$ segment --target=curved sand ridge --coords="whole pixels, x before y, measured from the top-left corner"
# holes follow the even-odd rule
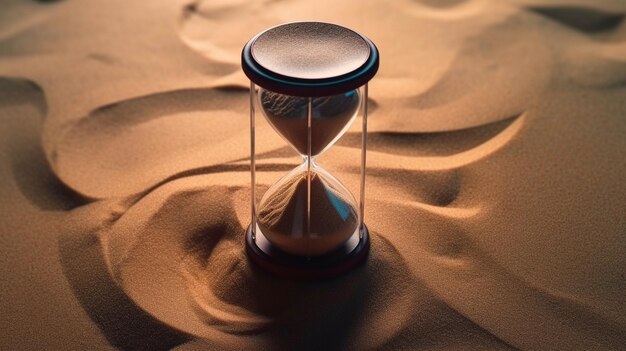
[[[265,349],[316,348],[314,340],[328,334],[345,339],[345,343],[366,347],[386,342],[408,322],[414,300],[411,294],[395,294],[395,289],[411,289],[411,279],[393,248],[383,239],[377,239],[375,251],[380,253],[367,266],[344,279],[320,284],[283,281],[251,269],[243,253],[243,244],[240,235],[249,218],[246,214],[237,217],[248,202],[249,192],[240,190],[249,180],[243,173],[227,174],[231,177],[230,183],[243,185],[215,186],[224,183],[221,175],[198,176],[169,183],[147,196],[134,206],[102,236],[113,273],[128,294],[142,307],[159,319],[181,330],[207,339],[223,347]],[[358,339],[372,325],[380,326],[365,340]],[[180,208],[185,208],[185,219],[180,216]],[[381,281],[371,279],[380,276],[387,277]],[[216,216],[205,216],[207,210]],[[328,309],[319,306],[333,306]]]
[[[373,82],[372,94],[377,100],[379,109],[370,121],[370,131],[424,131],[458,129],[517,116],[546,83],[550,75],[550,60],[542,34],[535,29],[537,19],[506,8],[491,12],[477,1],[452,7],[453,12],[470,7],[474,10],[458,19],[439,20],[439,28],[452,20],[457,26],[486,27],[482,35],[468,40],[447,34],[450,40],[462,42],[455,62],[450,56],[450,47],[438,49],[442,44],[430,43],[431,37],[447,42],[433,35],[420,39],[429,41],[421,44],[429,48],[418,52],[409,49],[413,46],[401,40],[411,40],[410,36],[403,36],[398,40],[380,40],[381,45],[390,53],[400,57],[419,57],[422,65],[383,65],[380,76]],[[192,136],[187,132],[189,143],[180,146],[161,143],[153,143],[170,150],[151,152],[153,145],[143,145],[142,141],[148,139],[159,140],[165,138],[159,131],[169,128],[189,128],[176,121],[180,119],[194,119],[183,114],[164,122],[153,121],[151,126],[145,124],[138,128],[121,127],[134,136],[120,140],[116,120],[126,120],[123,107],[116,118],[99,118],[97,122],[92,121],[94,115],[106,115],[117,111],[95,110],[75,126],[79,128],[62,133],[53,125],[60,124],[64,130],[73,128],[74,123],[55,123],[53,117],[44,139],[54,168],[62,179],[75,189],[89,197],[117,196],[139,191],[173,174],[192,168],[200,169],[209,165],[245,157],[245,149],[238,155],[211,160],[213,152],[190,141],[203,139],[201,127]],[[603,56],[593,54],[582,64],[578,64],[580,58],[565,61],[585,68],[573,72],[592,71],[577,79],[597,80],[597,71],[606,70],[607,80],[620,79],[611,73],[622,68],[620,61],[614,62],[615,68],[607,70]],[[153,165],[146,164],[146,169],[137,169],[138,182],[112,183],[121,174],[102,172],[102,165],[84,159],[100,159],[111,170],[127,169],[133,153],[139,160],[153,159]],[[173,99],[180,99],[183,111],[195,111],[220,106],[209,106],[209,98],[189,92],[189,98],[183,98],[184,91],[166,93]],[[182,24],[183,34],[195,27],[185,25],[205,18],[195,13],[206,14],[222,13],[213,8],[219,4],[203,2],[187,8]],[[155,103],[148,99],[160,100],[167,99],[164,92],[128,101],[139,114],[153,114],[164,107],[154,108]],[[210,84],[232,87],[248,85],[235,62],[231,62],[234,72]],[[243,131],[232,140],[233,144],[245,136],[246,122],[244,116],[230,118],[219,112],[226,123],[216,123],[217,126],[230,125]],[[214,24],[228,25],[228,14],[242,16],[242,4],[229,5]],[[450,67],[439,79],[423,92],[415,95],[415,91],[425,90],[414,84],[427,84],[428,76],[448,67],[440,63],[451,61]],[[387,80],[386,70],[403,70],[402,76],[414,77],[408,87],[395,79]],[[416,32],[414,18],[408,18],[393,25],[397,32]],[[174,169],[161,158],[142,153],[141,148],[153,155],[171,154],[174,149],[179,160]],[[246,103],[243,94],[238,101],[232,100],[231,111],[244,113]],[[236,33],[232,36],[220,36],[221,40],[230,40],[234,46],[248,33]],[[77,163],[83,169],[91,164],[90,178],[76,173]],[[138,150],[132,153],[117,151],[116,147]],[[197,127],[203,123],[199,112],[195,117]],[[89,130],[110,130],[93,136]],[[616,50],[609,47],[601,50],[609,55]],[[119,101],[109,106],[125,106],[127,102]],[[387,85],[391,84],[376,92],[375,84]],[[222,32],[218,30],[199,33],[209,35]],[[398,93],[403,94],[410,93],[414,97],[397,97]],[[452,10],[434,9],[437,14]],[[533,60],[527,60],[529,51],[533,53]],[[55,143],[61,134],[68,137]],[[305,5],[298,11],[310,11]],[[384,115],[386,119],[377,119],[376,115]],[[219,146],[228,151],[236,148]],[[384,47],[391,43],[397,46],[392,48]],[[166,118],[168,113],[155,113]],[[386,98],[388,91],[396,95]],[[187,99],[195,99],[199,104],[192,103]],[[347,5],[345,12],[355,7]],[[390,72],[391,77],[401,73]],[[207,122],[203,128],[212,128]],[[418,10],[425,6],[416,4]],[[525,79],[530,74],[534,79]],[[211,133],[204,130],[206,137]],[[506,104],[498,103],[504,99]]]
[[[520,31],[511,21],[522,15],[508,6],[496,4],[484,5],[482,1],[472,1],[449,10],[433,9],[422,11],[426,6],[410,1],[391,4],[376,1],[312,2],[307,3],[267,2],[261,11],[258,6],[245,1],[234,3],[201,1],[186,9],[181,21],[181,36],[190,46],[212,59],[234,63],[239,61],[240,44],[259,31],[277,23],[311,18],[344,24],[369,36],[392,61],[385,65],[384,56],[380,71],[371,85],[370,95],[377,102],[384,119],[371,118],[370,129],[374,131],[429,132],[463,129],[511,117],[522,112],[527,101],[542,88],[549,77],[549,58],[545,53],[546,49],[537,33]],[[495,94],[510,101],[506,105],[489,103]],[[493,31],[503,38],[487,36],[474,37],[484,31]],[[532,49],[537,56],[536,60],[526,60],[524,54]],[[515,84],[531,72],[536,79]],[[231,29],[233,35],[225,36],[219,34]],[[462,15],[450,17],[442,15],[457,12]],[[445,29],[451,25],[457,27],[454,32]],[[246,26],[240,30],[233,30],[236,25]],[[422,33],[428,33],[417,37],[412,33]],[[324,11],[330,7],[334,8],[332,12]],[[522,20],[531,21],[525,15]]]
[[[386,345],[402,347],[403,343],[391,338],[401,331],[429,334],[422,342],[432,348],[439,344],[460,345],[470,342],[475,347],[494,349],[509,349],[504,344],[452,310],[432,299],[430,293],[421,283],[410,278],[403,259],[395,254],[396,250],[384,239],[375,234],[372,257],[365,267],[341,279],[320,283],[298,283],[280,280],[252,269],[244,256],[240,233],[249,220],[247,206],[249,194],[238,183],[247,184],[247,176],[239,173],[225,173],[230,176],[226,183],[221,175],[196,176],[171,182],[154,191],[132,207],[109,229],[101,233],[105,254],[115,277],[132,299],[156,318],[178,329],[203,338],[211,344],[226,348],[291,349],[335,348],[339,345],[349,345],[357,349]],[[186,217],[180,218],[180,208],[185,208]],[[438,322],[432,326],[428,321],[437,316]],[[207,210],[217,215],[206,217]],[[442,329],[437,323],[442,323],[447,326]]]
[[[247,112],[248,94],[236,91],[208,89],[187,89],[156,94],[120,102],[99,108],[86,117],[73,124],[57,147],[55,169],[60,178],[85,196],[99,198],[122,196],[141,192],[165,180],[190,174],[219,171],[225,162],[249,157],[249,149],[241,147],[242,141],[249,137],[249,121],[241,117]],[[259,129],[259,137],[280,140],[267,130]],[[261,143],[259,152],[265,151],[263,147]]]
[[[99,201],[59,215],[62,220],[37,224],[73,233],[59,241],[62,269],[81,305],[113,345],[129,348],[146,340],[178,349],[259,347],[269,349],[297,347],[296,336],[307,346],[403,349],[617,349],[625,344],[624,227],[624,145],[626,100],[625,5],[619,1],[451,1],[444,4],[406,0],[388,6],[380,2],[332,2],[332,13],[323,2],[163,2],[141,6],[119,1],[100,3],[62,1],[21,22],[1,28],[0,75],[26,77],[41,86],[48,106],[42,145],[56,175],[68,186],[87,198],[121,198]],[[380,73],[371,84],[372,106],[366,220],[374,235],[372,256],[364,268],[341,279],[314,286],[285,283],[250,269],[241,250],[241,236],[248,219],[247,80],[239,73],[238,54],[242,43],[259,30],[278,22],[313,18],[346,24],[373,38],[384,54]],[[264,143],[259,164],[268,173],[259,179],[266,186],[293,166],[294,155],[271,129],[260,130]],[[326,155],[322,163],[350,187],[356,185],[358,169],[341,163],[339,156],[358,154],[356,135],[352,129]],[[38,206],[79,205],[75,201],[40,188],[42,202],[23,180],[9,201]],[[285,305],[271,301],[275,294],[283,296]],[[286,321],[303,328],[280,329]],[[208,59],[186,49],[183,41]]]

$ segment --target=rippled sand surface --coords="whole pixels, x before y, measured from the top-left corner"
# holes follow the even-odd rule
[[[5,350],[138,350],[622,350],[626,344],[626,161],[626,2],[580,0],[216,1],[31,1],[5,0],[0,15],[0,349]],[[324,20],[349,26],[371,38],[381,50],[381,69],[370,85],[370,105],[366,220],[372,236],[372,251],[365,266],[343,277],[318,284],[280,280],[250,267],[243,250],[243,232],[249,221],[248,81],[239,69],[239,53],[245,41],[264,28],[292,20]],[[267,124],[258,127],[259,181],[265,188],[298,163],[298,157]],[[352,128],[319,161],[350,188],[356,186],[358,170],[341,160],[359,155],[360,137]]]

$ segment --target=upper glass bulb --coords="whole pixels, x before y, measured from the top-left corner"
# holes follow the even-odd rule
[[[359,90],[352,90],[341,94],[312,98],[311,110],[312,114],[311,127],[311,156],[316,156],[320,154],[337,141],[350,126],[356,117],[361,101]],[[302,156],[306,156],[308,152],[308,97],[302,97],[286,95],[259,88],[258,99],[260,108],[272,127]]]

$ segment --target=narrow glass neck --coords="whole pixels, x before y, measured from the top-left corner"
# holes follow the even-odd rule
[[[313,155],[310,157],[311,165],[312,166],[318,166],[317,162],[316,162],[318,155]],[[309,159],[310,158],[306,155],[301,155],[303,159],[303,163],[308,163]]]

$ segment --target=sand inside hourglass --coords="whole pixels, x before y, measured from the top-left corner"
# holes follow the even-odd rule
[[[265,237],[284,251],[294,254],[311,256],[325,254],[340,246],[354,234],[358,225],[357,206],[353,196],[338,180],[313,161],[316,156],[322,153],[336,141],[347,129],[354,120],[360,105],[360,95],[358,89],[335,95],[311,98],[285,95],[260,88],[258,94],[260,108],[271,125],[304,159],[304,163],[269,188],[263,197],[257,209],[257,224]],[[311,112],[309,121],[309,101]]]
[[[356,89],[342,94],[312,98],[311,155],[319,155],[337,139],[348,128],[355,117],[360,103],[360,94]],[[260,106],[266,118],[277,132],[302,155],[306,155],[308,151],[307,124],[308,102],[309,98],[292,96],[280,94],[260,88],[259,95]]]
[[[308,189],[306,168],[302,165],[270,187],[261,201],[257,215],[258,224],[263,234],[271,241],[287,252],[302,255],[317,255],[326,253],[338,247],[356,232],[358,224],[358,216],[356,210],[356,202],[348,190],[332,176],[319,168],[311,172],[310,223],[307,223],[307,193]]]

